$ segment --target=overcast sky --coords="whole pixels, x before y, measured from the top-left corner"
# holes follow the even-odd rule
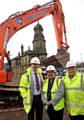
[[[70,56],[72,60],[73,59],[77,61],[83,61],[84,57],[84,51],[83,53],[84,47],[84,0],[60,0],[62,4],[63,9],[65,17],[66,26],[67,32],[67,37],[68,43],[70,47],[68,51],[70,52]],[[6,19],[12,14],[19,11],[25,11],[30,9],[36,5],[38,4],[40,5],[44,4],[48,2],[50,2],[50,0],[2,0],[0,6],[0,23],[4,21]],[[38,23],[36,22],[19,31],[13,36],[8,44],[7,49],[10,50],[11,54],[11,57],[13,57],[17,55],[20,50],[21,44],[25,45],[24,46],[24,50],[27,50],[29,45],[31,50],[32,48],[32,42],[34,35],[33,27]],[[42,25],[44,30],[43,33],[45,37],[47,50],[48,56],[53,55],[55,55],[57,52],[57,46],[53,22],[52,17],[52,15],[50,15],[44,18],[39,21],[41,25]]]

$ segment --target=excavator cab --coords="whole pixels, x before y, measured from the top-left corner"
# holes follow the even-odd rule
[[[0,71],[0,83],[10,82],[12,78],[12,73],[11,60],[9,56],[10,52],[8,51],[9,52],[5,54],[6,61],[3,65],[3,71]]]

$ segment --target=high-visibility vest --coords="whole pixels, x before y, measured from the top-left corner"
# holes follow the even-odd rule
[[[57,94],[56,94],[58,92],[58,89],[60,84],[60,79],[59,80],[57,80],[57,78],[55,78],[52,88],[51,88],[51,100],[55,99],[57,97]],[[48,91],[48,79],[44,80],[44,82],[43,82],[42,92],[46,100],[47,100],[47,91]],[[61,99],[58,103],[56,103],[55,105],[53,105],[54,110],[56,110],[57,111],[60,110],[64,108],[64,98]],[[47,105],[44,105],[45,109],[48,109],[48,106]],[[57,81],[59,81],[57,82]]]
[[[71,79],[70,80],[69,76],[67,72],[64,78],[65,93],[65,105],[67,110],[69,114],[73,116],[78,115],[84,115],[84,80],[83,75],[78,72],[77,72],[73,78]]]
[[[23,99],[23,102],[24,108],[27,114],[28,112],[29,114],[30,109],[31,111],[31,106],[32,104],[34,91],[33,88],[33,81],[31,76],[32,70],[31,66],[30,68],[27,69],[27,73],[26,73],[22,75],[20,83],[19,88],[20,93]],[[42,78],[40,79],[44,79],[42,77],[42,72],[40,68],[37,69],[39,76]]]

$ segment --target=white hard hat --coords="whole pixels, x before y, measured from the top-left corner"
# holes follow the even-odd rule
[[[73,61],[69,61],[68,63],[67,61],[66,68],[72,67],[76,67],[76,63]]]
[[[40,64],[40,62],[39,58],[35,57],[33,57],[30,62],[30,64]]]
[[[57,73],[55,67],[53,65],[49,65],[46,70],[46,72],[51,71],[55,71],[53,72]]]

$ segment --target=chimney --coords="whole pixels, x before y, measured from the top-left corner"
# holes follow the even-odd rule
[[[24,51],[24,47],[22,43],[21,48],[21,55],[23,55]]]

